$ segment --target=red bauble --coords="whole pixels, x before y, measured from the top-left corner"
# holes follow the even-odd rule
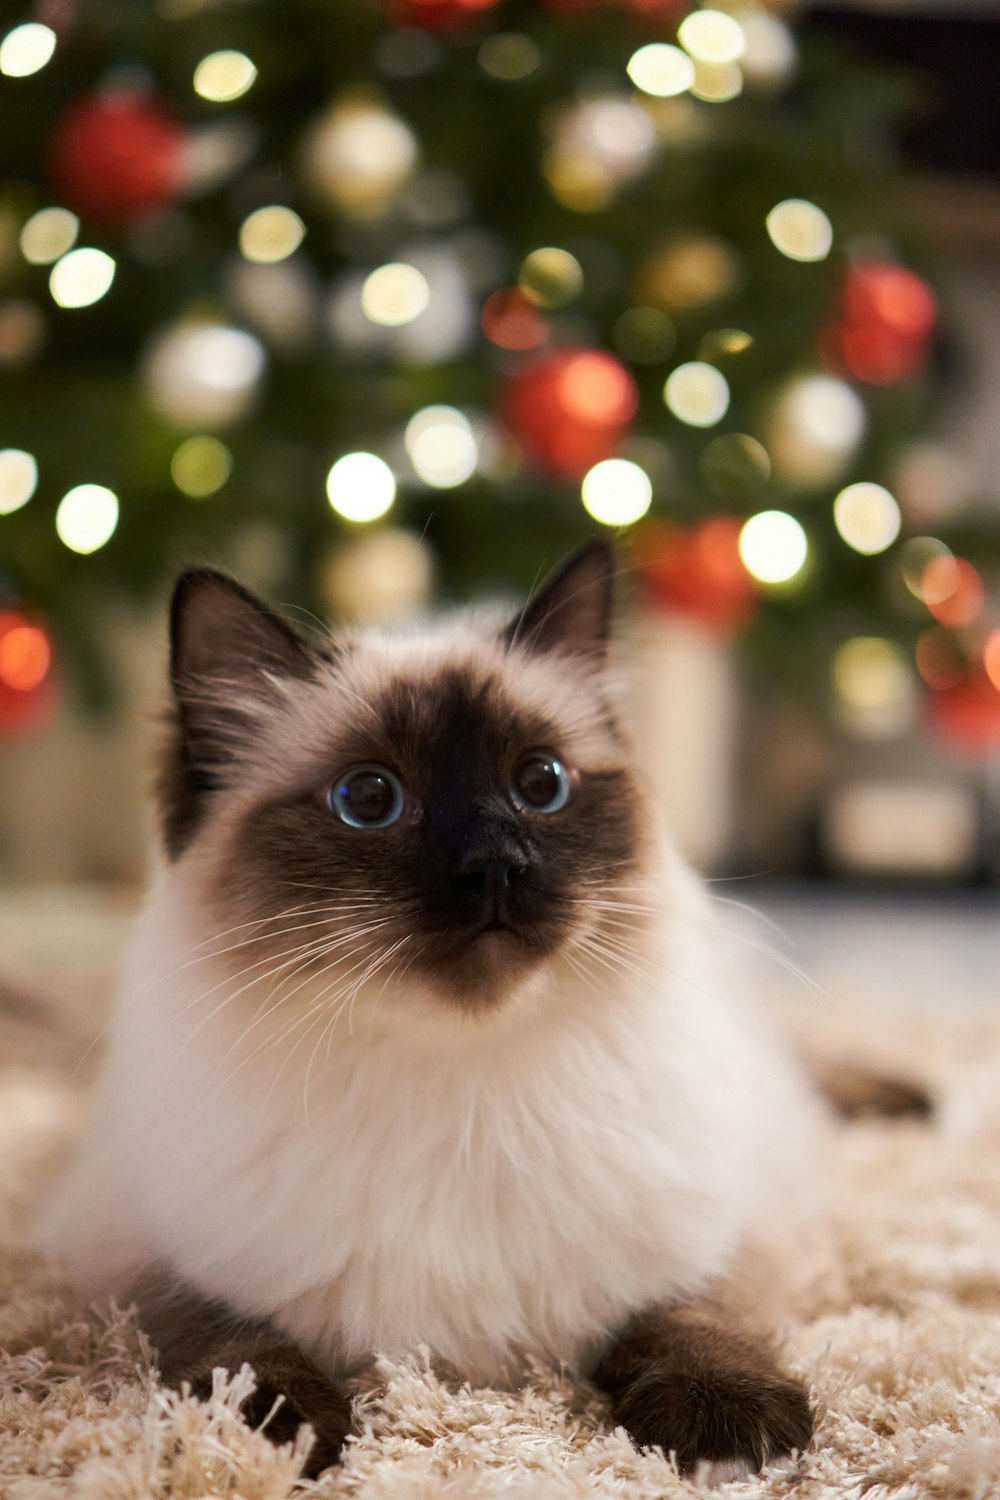
[[[141,94],[124,92],[80,97],[59,119],[49,144],[48,171],[59,199],[91,222],[111,228],[124,227],[140,217],[175,200],[180,187],[184,130],[162,107]]]
[[[746,625],[758,599],[758,591],[739,554],[739,537],[744,523],[737,517],[717,516],[690,530],[659,520],[644,523],[634,536],[633,547],[636,569],[649,597],[661,608],[691,617],[724,634],[731,634]]]
[[[399,26],[411,26],[426,30],[449,30],[469,26],[496,7],[498,0],[389,0],[388,11],[390,23]]]
[[[579,478],[595,464],[611,456],[625,435],[638,407],[638,390],[630,372],[615,356],[600,350],[564,349],[522,365],[502,386],[498,402],[501,416],[524,453],[542,470],[569,478]]]
[[[928,715],[933,728],[951,747],[967,754],[982,755],[1000,750],[1000,694],[990,681],[975,680],[932,693],[928,700]]]
[[[864,262],[849,268],[842,288],[840,309],[821,337],[821,347],[831,363],[858,380],[875,385],[886,385],[921,374],[927,362],[936,323],[937,309],[933,292],[919,276],[901,265],[879,262]]]
[[[26,732],[39,726],[47,716],[53,701],[52,648],[46,631],[39,622],[12,611],[0,612],[0,736]]]

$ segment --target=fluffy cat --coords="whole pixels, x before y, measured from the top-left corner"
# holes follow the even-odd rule
[[[659,1444],[687,1468],[702,1460],[755,1467],[809,1443],[813,1421],[804,1388],[782,1373],[767,1342],[724,1311],[760,1234],[791,1225],[808,1176],[808,1105],[795,1077],[718,976],[710,907],[645,793],[617,712],[606,657],[615,556],[598,540],[579,551],[510,623],[466,613],[402,634],[364,632],[309,642],[226,575],[198,568],[180,578],[171,617],[173,728],[159,787],[164,856],[130,947],[97,1110],[88,1136],[52,1201],[44,1233],[82,1291],[137,1299],[168,1380],[203,1386],[213,1365],[256,1365],[256,1417],[286,1397],[269,1433],[284,1439],[305,1419],[317,1433],[312,1472],[335,1459],[351,1423],[342,1381],[373,1351],[400,1353],[423,1344],[472,1381],[515,1380],[527,1354],[562,1363],[608,1391],[614,1415],[640,1444]]]

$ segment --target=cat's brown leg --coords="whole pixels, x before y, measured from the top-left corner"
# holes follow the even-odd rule
[[[844,1062],[826,1061],[816,1065],[814,1072],[821,1089],[836,1111],[845,1119],[852,1120],[873,1117],[893,1118],[906,1117],[929,1119],[934,1113],[933,1099],[923,1086],[912,1081],[869,1070]]]
[[[140,1323],[156,1349],[163,1383],[178,1388],[186,1381],[197,1396],[204,1398],[211,1394],[213,1369],[221,1367],[235,1373],[245,1363],[253,1367],[257,1385],[241,1410],[248,1424],[258,1428],[267,1418],[279,1396],[284,1400],[262,1430],[275,1445],[290,1442],[304,1422],[310,1424],[316,1436],[303,1473],[311,1479],[337,1461],[352,1426],[350,1398],[294,1345],[265,1324],[238,1320],[224,1304],[204,1299],[187,1289],[170,1285],[159,1275],[147,1278],[135,1291]]]
[[[814,1422],[804,1386],[782,1373],[769,1346],[732,1325],[707,1305],[652,1309],[635,1316],[605,1354],[593,1376],[595,1383],[611,1395],[616,1420],[640,1447],[655,1445],[675,1455],[680,1469],[690,1471],[700,1462],[731,1463],[757,1470],[770,1460],[807,1448]]]

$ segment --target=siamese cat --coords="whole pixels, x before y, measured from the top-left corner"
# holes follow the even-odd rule
[[[335,1461],[352,1423],[345,1381],[375,1350],[397,1355],[423,1344],[468,1381],[510,1383],[533,1355],[595,1381],[637,1445],[658,1445],[686,1470],[703,1462],[746,1472],[808,1445],[813,1425],[806,1389],[783,1372],[767,1339],[728,1312],[755,1244],[793,1223],[810,1178],[808,1094],[773,1043],[755,1032],[750,1003],[719,977],[711,905],[672,844],[622,725],[607,659],[615,557],[606,542],[585,545],[511,620],[464,612],[398,634],[373,630],[308,640],[227,575],[200,567],[180,577],[171,613],[172,728],[158,787],[163,856],[125,961],[121,999],[93,1125],[49,1208],[45,1235],[83,1291],[136,1300],[167,1380],[204,1390],[214,1366],[254,1365],[258,1386],[248,1416],[259,1421],[284,1397],[267,1433],[284,1441],[305,1421],[315,1430],[311,1473]]]

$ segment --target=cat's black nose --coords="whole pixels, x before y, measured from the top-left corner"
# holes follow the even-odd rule
[[[524,854],[513,845],[473,845],[465,849],[456,861],[452,871],[469,890],[481,891],[488,908],[502,915],[506,912],[507,897],[511,887],[527,871],[529,863]]]

